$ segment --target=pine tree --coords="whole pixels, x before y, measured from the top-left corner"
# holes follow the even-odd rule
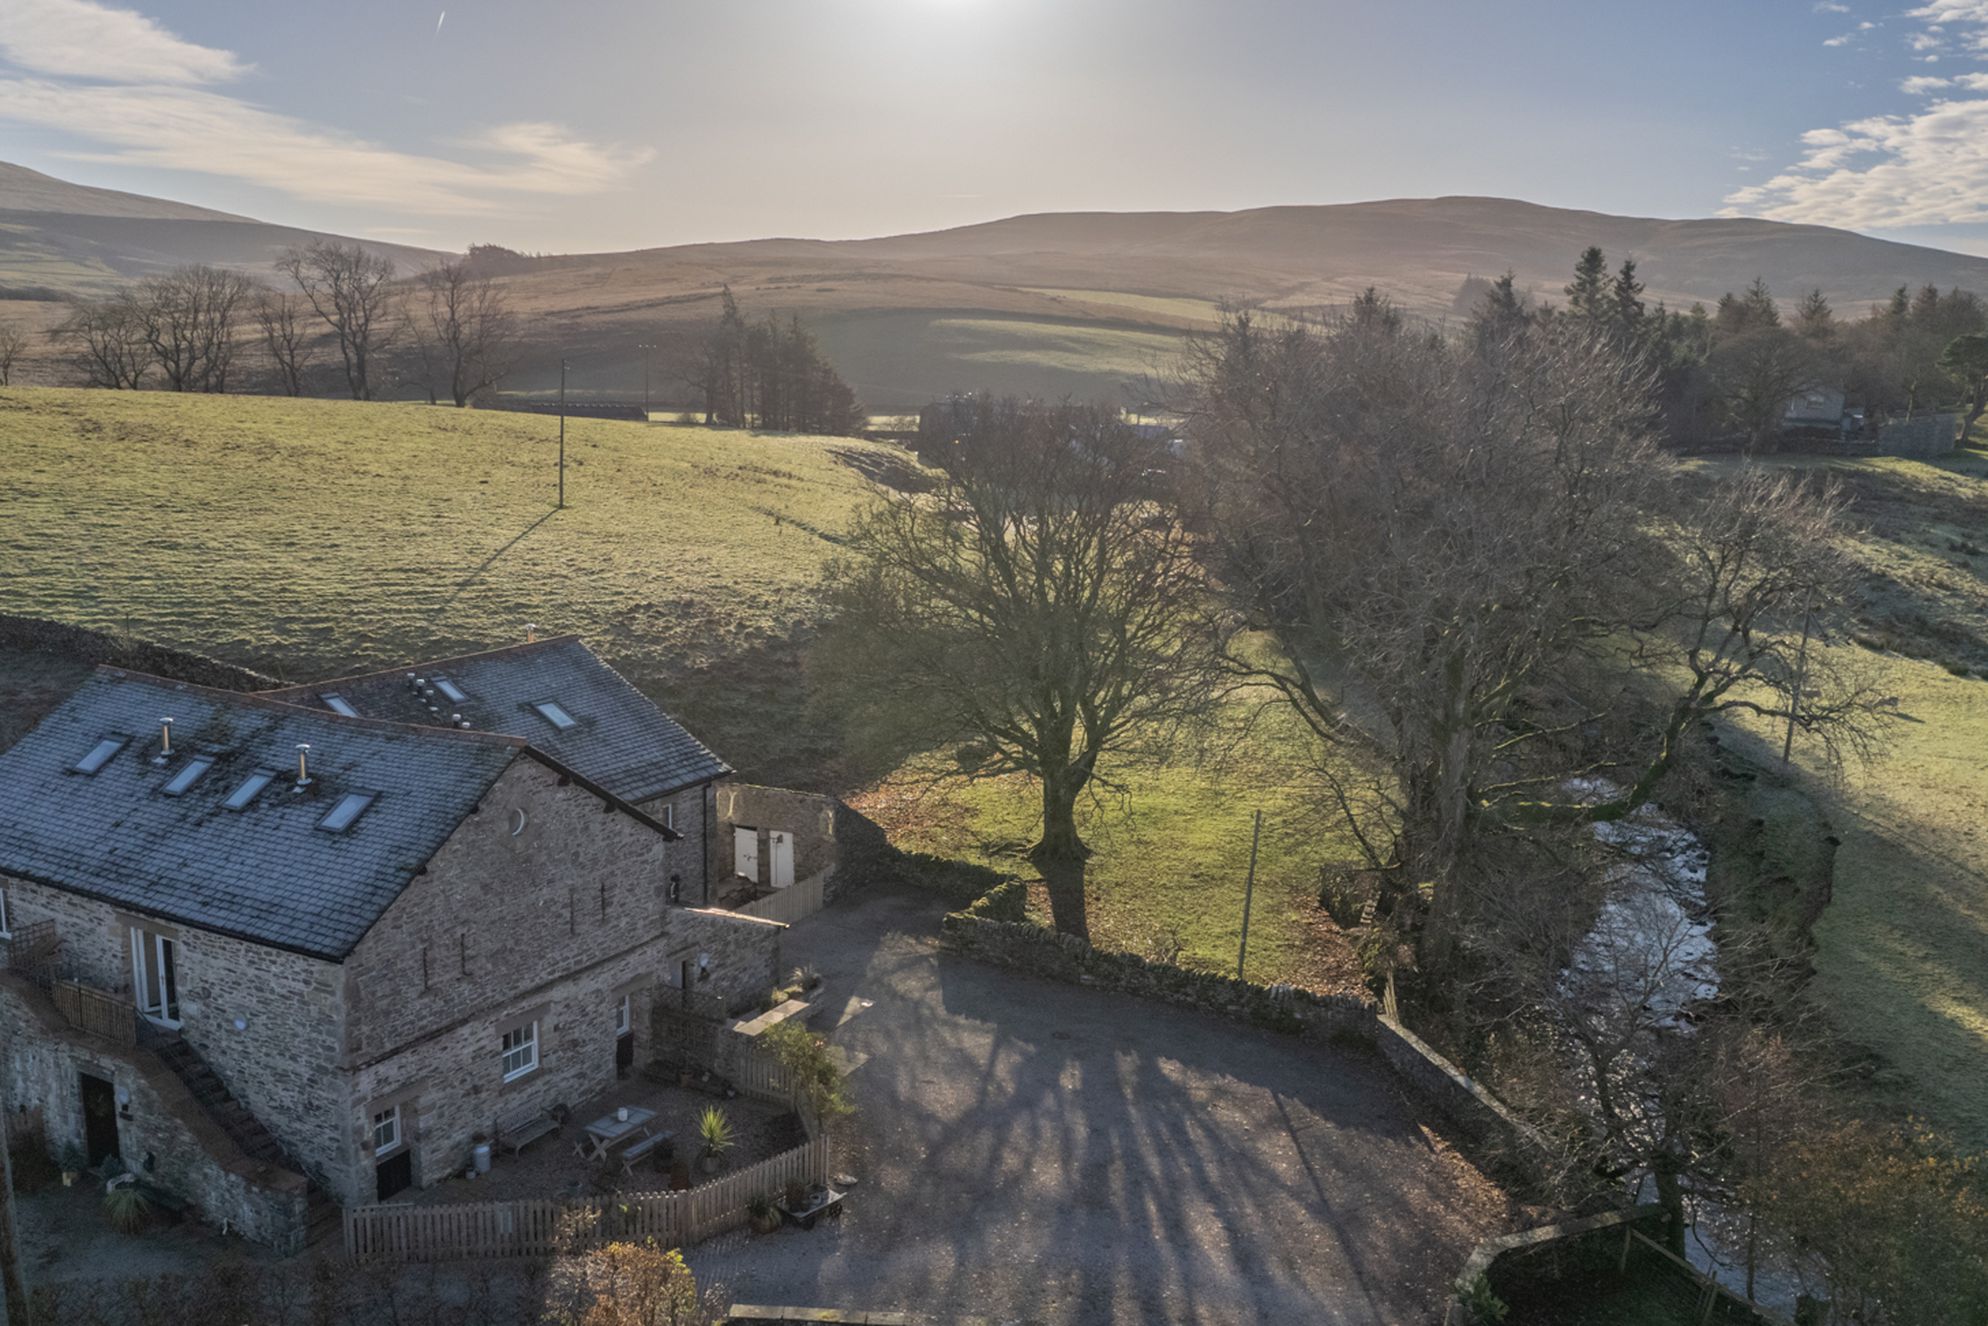
[[[1794,330],[1805,338],[1815,341],[1828,340],[1836,334],[1836,323],[1832,308],[1820,289],[1812,289],[1799,303],[1793,322]]]
[[[1625,336],[1634,337],[1644,320],[1646,310],[1641,298],[1646,286],[1636,277],[1636,264],[1633,258],[1625,258],[1615,279],[1612,295],[1612,308],[1615,325]]]
[[[1764,279],[1758,276],[1748,288],[1744,299],[1749,329],[1776,327],[1781,323],[1778,307]]]
[[[1522,298],[1516,293],[1514,273],[1509,270],[1493,282],[1471,313],[1470,330],[1474,342],[1481,352],[1522,332],[1530,325],[1531,317]]]
[[[1582,254],[1576,266],[1574,280],[1564,288],[1572,314],[1594,321],[1606,321],[1610,312],[1608,305],[1609,278],[1605,253],[1599,246],[1589,246]]]

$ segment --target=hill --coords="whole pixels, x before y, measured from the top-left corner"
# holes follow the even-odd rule
[[[0,390],[0,467],[9,475],[8,520],[0,524],[0,612],[51,618],[196,650],[294,681],[501,645],[523,638],[529,622],[545,633],[576,631],[745,773],[819,780],[826,755],[800,718],[798,648],[819,610],[813,593],[836,532],[866,492],[870,474],[890,475],[903,454],[860,442],[582,420],[568,422],[567,509],[555,510],[556,422],[533,416],[412,405],[54,389]]]
[[[23,295],[46,298],[102,293],[121,281],[194,261],[265,274],[283,249],[336,235],[271,224],[215,210],[123,192],[73,184],[14,164],[0,162],[0,298]],[[434,256],[428,250],[361,240],[367,247],[411,266]]]

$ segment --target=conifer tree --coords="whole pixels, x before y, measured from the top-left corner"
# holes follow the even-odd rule
[[[1619,331],[1633,338],[1643,323],[1646,310],[1641,298],[1646,286],[1637,278],[1634,258],[1625,258],[1615,279],[1612,295],[1612,309],[1615,323]]]
[[[1571,314],[1594,321],[1606,321],[1609,316],[1609,278],[1604,251],[1598,246],[1589,246],[1582,254],[1576,266],[1574,280],[1564,288],[1569,300]]]

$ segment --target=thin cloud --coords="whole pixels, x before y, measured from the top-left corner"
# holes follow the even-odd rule
[[[1813,7],[1815,13],[1824,14],[1846,14],[1851,12],[1847,4],[1839,3],[1835,0],[1818,0]]]
[[[404,151],[275,111],[212,87],[248,69],[233,53],[188,43],[141,15],[85,0],[7,0],[13,11],[0,30],[0,55],[21,73],[0,73],[0,120],[67,133],[90,145],[65,155],[94,163],[181,170],[245,181],[305,201],[377,206],[398,213],[472,215],[496,212],[506,196],[597,192],[614,186],[653,155],[650,151],[588,141],[553,123],[528,122],[497,125],[458,144],[459,157]]]
[[[548,124],[516,124],[496,127],[466,146],[490,159],[479,163],[421,155],[353,139],[226,95],[190,88],[61,84],[50,80],[0,79],[0,119],[75,133],[102,145],[67,155],[94,163],[191,171],[246,181],[307,201],[373,205],[397,211],[438,214],[478,214],[499,210],[498,195],[571,193],[609,188],[652,154],[586,142]]]
[[[1916,111],[1861,119],[1804,133],[1797,160],[1770,178],[1729,193],[1724,213],[1862,229],[1988,223],[1988,73],[1964,73],[1946,77],[1923,75],[1907,77],[1898,84],[1904,94],[1930,99]],[[1988,53],[1988,0],[1934,0],[1905,14],[1921,26],[1905,38],[1905,47],[1926,64],[1959,50]]]
[[[87,0],[8,0],[6,21],[0,24],[0,55],[19,69],[40,74],[88,79],[165,84],[201,84],[228,81],[249,69],[233,53],[187,42],[135,11],[113,8]]]

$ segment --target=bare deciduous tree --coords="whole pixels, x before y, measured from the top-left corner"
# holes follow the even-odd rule
[[[0,322],[0,387],[10,386],[14,368],[25,350],[28,340],[28,333],[15,322]]]
[[[1749,474],[1695,508],[1651,440],[1648,379],[1609,339],[1573,325],[1537,330],[1490,353],[1387,326],[1269,332],[1239,316],[1201,353],[1188,402],[1213,553],[1239,618],[1229,663],[1242,676],[1274,685],[1322,741],[1376,760],[1388,771],[1366,803],[1330,788],[1385,883],[1389,902],[1409,909],[1423,966],[1441,968],[1460,932],[1466,893],[1453,886],[1486,859],[1486,844],[1536,825],[1595,823],[1625,816],[1652,798],[1694,724],[1733,710],[1795,722],[1828,740],[1856,740],[1873,696],[1811,664],[1805,686],[1828,698],[1796,707],[1796,640],[1805,603],[1832,601],[1846,574],[1830,543],[1836,504],[1805,486]],[[1597,794],[1597,775],[1623,790]]]
[[[422,273],[418,279],[412,320],[429,381],[431,402],[436,398],[436,380],[445,381],[447,393],[457,407],[466,406],[479,393],[497,385],[512,370],[516,348],[517,329],[501,288],[488,276],[479,274],[467,260],[447,260]]]
[[[128,289],[109,298],[75,304],[70,315],[54,334],[72,348],[72,361],[88,385],[114,389],[137,389],[154,362],[146,335],[145,320],[133,294]]]
[[[141,282],[134,296],[146,341],[167,385],[174,391],[224,392],[235,349],[240,316],[256,288],[253,282],[238,272],[195,263]]]
[[[376,385],[373,376],[374,364],[391,344],[398,331],[393,285],[394,265],[389,258],[372,254],[361,245],[319,240],[288,252],[275,265],[297,285],[316,314],[329,326],[336,339],[353,400],[372,399]]]
[[[302,306],[297,298],[278,292],[265,290],[255,306],[255,318],[266,348],[286,395],[299,396],[303,394],[307,374],[316,349],[316,335],[304,322]]]
[[[1723,411],[1729,424],[1743,436],[1745,449],[1750,453],[1768,446],[1779,428],[1789,401],[1797,392],[1814,384],[1817,378],[1816,356],[1798,335],[1778,326],[1761,326],[1731,337],[1714,347],[1710,366]]]
[[[1057,929],[1085,936],[1084,845],[1076,823],[1079,798],[1108,782],[1112,763],[1158,752],[1178,729],[1210,703],[1213,669],[1202,631],[1205,584],[1186,533],[1151,500],[1148,476],[1157,451],[1104,410],[982,401],[932,493],[885,492],[856,527],[831,587],[838,615],[818,654],[860,725],[903,731],[915,740],[952,747],[963,777],[1024,773],[1040,785],[1043,829],[1031,855],[1049,886]]]

